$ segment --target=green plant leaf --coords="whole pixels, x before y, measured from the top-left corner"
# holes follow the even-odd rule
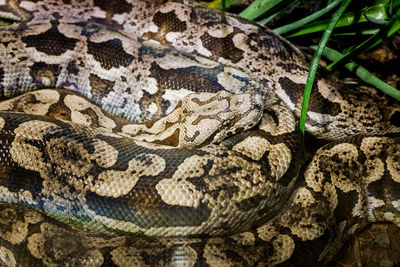
[[[336,1],[332,1],[329,5],[322,9],[316,12],[311,15],[297,21],[290,24],[285,25],[275,29],[273,30],[278,34],[283,34],[292,31],[305,25],[324,15],[329,12],[341,3],[344,0],[334,0]]]
[[[360,79],[373,86],[377,88],[383,92],[400,101],[400,91],[381,80],[375,76],[363,67],[355,62],[351,61],[344,65],[347,69],[355,73]],[[335,50],[326,46],[323,54],[328,60],[334,61],[343,56],[344,55]],[[318,46],[310,46],[310,48],[316,50]]]
[[[292,1],[286,0],[256,0],[249,6],[239,14],[240,16],[250,20],[253,20],[257,18],[273,8],[279,4],[284,4],[288,5]]]
[[[367,13],[367,7],[362,9],[358,12],[347,12],[341,17],[335,27],[344,27],[349,26],[360,23],[366,22],[368,21],[365,15],[366,13],[370,20],[373,19],[388,19],[387,12],[386,14],[385,6],[377,5],[378,6],[368,7],[369,11]],[[293,33],[285,37],[288,38],[313,33],[320,31],[322,31],[326,29],[328,25],[330,20],[320,20],[322,21],[317,21],[304,26]]]
[[[204,2],[202,1],[201,3],[209,7],[214,8],[221,9],[226,8],[230,6],[244,1],[245,0],[215,0],[211,2]]]
[[[257,21],[260,24],[264,25],[266,24],[277,16],[282,14],[284,13],[291,8],[291,7],[299,2],[299,0],[293,0],[295,1],[291,1],[288,5],[284,6],[281,7],[277,12],[273,13],[270,15],[266,17],[261,20]]]
[[[337,64],[339,64],[348,60],[351,58],[356,56],[372,48],[381,43],[383,39],[389,37],[400,29],[400,9],[398,9],[396,13],[385,25],[381,30],[354,48],[347,52],[339,59],[330,64],[327,68],[330,69]]]
[[[333,15],[326,30],[325,31],[318,46],[317,50],[312,61],[305,88],[303,96],[303,100],[301,112],[299,126],[300,132],[304,137],[305,129],[305,125],[308,106],[312,88],[316,73],[322,53],[331,34],[336,25],[346,8],[350,4],[351,0],[344,0],[336,11]]]

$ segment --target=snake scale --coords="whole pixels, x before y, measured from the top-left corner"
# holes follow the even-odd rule
[[[232,14],[220,12],[190,1],[136,0],[0,0],[0,16],[20,22],[0,28],[0,214],[0,259],[3,266],[245,266],[326,264],[333,260],[344,243],[371,222],[391,222],[400,227],[400,103],[366,86],[350,87],[321,69],[313,90],[307,121],[307,135],[325,144],[309,158],[305,159],[297,125],[309,62],[298,49],[266,28]]]

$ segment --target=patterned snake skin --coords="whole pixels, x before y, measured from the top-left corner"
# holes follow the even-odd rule
[[[292,45],[264,27],[230,14],[220,12],[189,1],[111,0],[38,0],[32,1],[0,0],[0,17],[20,21],[0,29],[0,166],[0,263],[9,266],[244,266],[327,264],[335,257],[344,243],[371,222],[391,222],[400,227],[400,103],[368,87],[350,88],[321,69],[313,91],[306,125],[308,138],[325,144],[310,157],[305,158],[297,127],[308,64],[304,56]]]

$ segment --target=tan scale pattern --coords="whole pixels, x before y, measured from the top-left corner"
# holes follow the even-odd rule
[[[76,140],[72,140],[66,137],[61,137],[59,138],[54,138],[50,139],[47,145],[47,151],[49,155],[52,162],[58,163],[58,167],[60,172],[64,171],[75,174],[79,177],[84,177],[87,173],[93,166],[92,160],[97,158],[96,154],[91,154],[85,149],[84,145]],[[68,154],[77,155],[78,159],[72,157]]]
[[[4,118],[0,117],[0,130],[2,130],[5,124],[5,122]]]
[[[64,99],[65,104],[71,111],[71,121],[74,122],[89,126],[93,124],[92,118],[88,115],[81,112],[88,109],[93,110],[96,114],[100,125],[108,129],[112,129],[116,126],[113,120],[105,116],[100,107],[90,103],[86,100],[81,97],[74,95],[67,95]]]
[[[93,186],[89,188],[89,190],[96,193],[101,196],[113,197],[116,198],[124,195],[130,192],[134,187],[137,182],[141,176],[156,176],[165,169],[165,160],[159,156],[154,154],[139,154],[138,158],[142,157],[146,157],[146,161],[142,161],[134,159],[131,160],[128,165],[128,169],[125,171],[118,171],[114,170],[104,171],[98,175],[98,179]]]
[[[274,145],[270,144],[267,140],[261,137],[253,136],[252,137],[248,137],[243,141],[234,146],[232,150],[240,152],[246,155],[255,160],[260,160],[267,151],[268,153],[268,159],[271,170],[271,176],[276,180],[278,180],[285,174],[289,167],[290,163],[292,159],[292,155],[290,149],[283,143]]]
[[[303,212],[307,211],[307,207],[310,206],[316,205],[316,201],[309,190],[302,188],[295,193],[292,205],[300,205],[299,214],[294,215],[290,213],[283,214],[281,218],[281,224],[291,229],[292,234],[293,234],[300,238],[304,241],[308,240],[312,240],[322,235],[326,229],[326,225],[321,224],[313,222],[313,217]],[[294,216],[298,217],[293,225],[293,218]],[[324,211],[322,206],[320,210]],[[319,210],[317,207],[316,209],[318,212]],[[292,224],[288,223],[292,221]]]
[[[275,265],[283,262],[290,258],[293,252],[295,246],[292,238],[286,235],[279,235],[277,238],[272,241],[272,245],[274,248],[274,255],[272,255],[269,259],[269,264]]]
[[[295,132],[296,122],[291,111],[287,107],[278,105],[279,106],[272,106],[271,109],[277,116],[278,120],[277,122],[268,114],[264,113],[263,116],[260,127],[260,129],[273,135],[274,136],[278,136],[287,133]]]
[[[58,128],[53,123],[34,120],[27,122],[23,123],[16,129],[14,131],[17,137],[14,141],[10,150],[11,156],[15,162],[26,169],[40,172],[42,177],[48,177],[48,166],[42,159],[42,152],[37,148],[27,143],[26,144],[26,140],[43,140],[45,132]]]
[[[281,263],[285,261],[291,257],[295,247],[295,244],[293,240],[290,236],[279,233],[276,229],[273,221],[265,224],[257,229],[257,233],[260,239],[268,242],[273,246],[273,251],[268,259],[268,264],[275,265]]]
[[[31,94],[25,94],[6,101],[0,102],[0,110],[7,111],[11,110],[16,111],[27,113],[27,114],[46,115],[50,106],[58,102],[59,100],[59,93],[54,90],[40,90],[42,91],[35,92]]]
[[[393,180],[398,183],[400,183],[400,155],[399,144],[392,144],[389,148],[388,150],[389,156],[386,161],[387,167]]]
[[[0,249],[0,263],[4,264],[6,266],[13,267],[17,266],[17,262],[14,256],[13,252],[5,247],[1,246]]]
[[[383,147],[385,143],[389,143],[392,141],[388,138],[382,137],[367,137],[362,140],[360,147],[361,151],[367,156],[367,161],[365,164],[368,170],[367,171],[369,175],[365,178],[365,182],[368,184],[372,182],[376,181],[382,178],[384,174],[385,170],[385,164],[379,156],[383,151]]]
[[[132,136],[137,140],[154,143],[162,143],[171,138],[175,138],[174,143],[168,142],[168,145],[185,148],[194,148],[206,143],[210,143],[220,142],[230,134],[234,134],[240,131],[247,130],[255,125],[260,120],[263,104],[260,95],[242,94],[236,95],[223,91],[216,94],[208,93],[190,94],[183,98],[174,111],[164,118],[157,121],[149,128],[142,124],[134,125],[130,124],[126,125],[122,128],[122,132],[127,133]],[[147,132],[144,134],[138,134],[141,132]]]
[[[256,239],[253,233],[251,232],[244,232],[231,237],[237,242],[237,243],[242,245],[246,245],[251,246],[249,245],[254,245]]]

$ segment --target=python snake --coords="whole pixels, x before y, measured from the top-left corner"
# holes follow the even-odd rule
[[[0,260],[5,266],[155,266],[168,265],[199,266],[244,266],[328,264],[346,241],[371,222],[392,222],[400,227],[400,103],[368,87],[351,88],[321,69],[312,93],[306,128],[308,136],[326,143],[309,159],[304,159],[302,146],[297,129],[302,93],[308,70],[308,61],[298,49],[266,28],[231,14],[223,13],[189,1],[111,0],[38,0],[32,1],[0,0],[0,17],[20,21],[0,29],[0,154]]]

